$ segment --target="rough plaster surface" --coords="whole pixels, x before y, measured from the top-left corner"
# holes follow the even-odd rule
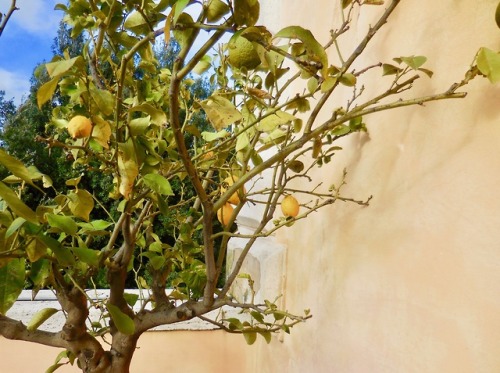
[[[428,104],[424,107],[407,108],[367,117],[369,134],[355,135],[343,143],[345,150],[315,176],[326,183],[338,182],[343,168],[347,166],[348,174],[344,195],[361,199],[374,194],[370,207],[345,204],[337,204],[314,215],[311,219],[282,232],[280,238],[288,247],[286,269],[286,308],[297,311],[310,307],[314,317],[305,324],[295,327],[282,343],[275,341],[270,346],[260,345],[253,372],[500,372],[500,201],[497,191],[500,180],[500,88],[480,79],[465,88],[469,93],[466,99]],[[361,62],[367,65],[402,55],[421,54],[429,58],[428,67],[437,74],[416,84],[416,93],[425,94],[446,90],[452,82],[461,79],[480,45],[499,50],[500,34],[493,17],[497,1],[420,0],[403,2]],[[278,1],[262,0],[263,21],[275,31],[288,24],[300,24],[311,29],[324,42],[333,21],[338,18],[337,2],[328,0],[311,2],[295,0]],[[352,50],[365,27],[382,8],[372,7],[356,17],[357,26],[342,45]],[[367,92],[383,89],[386,81],[377,74],[366,74]]]

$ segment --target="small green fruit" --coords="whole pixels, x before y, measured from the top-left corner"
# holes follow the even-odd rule
[[[230,64],[234,67],[239,69],[243,67],[249,70],[256,68],[261,62],[260,58],[255,48],[251,42],[245,38],[239,35],[235,35],[228,41],[228,60]]]

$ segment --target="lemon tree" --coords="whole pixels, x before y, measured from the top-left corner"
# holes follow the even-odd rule
[[[334,31],[324,30],[323,38],[331,38],[323,46],[309,30],[295,24],[274,32],[258,23],[261,6],[258,0],[169,0],[165,1],[71,0],[58,6],[74,38],[84,34],[87,43],[78,56],[63,52],[45,65],[48,81],[37,90],[37,104],[44,108],[56,94],[65,99],[54,101],[46,137],[39,136],[49,149],[62,148],[72,166],[84,170],[80,176],[67,178],[65,190],[56,189],[45,174],[0,150],[0,162],[11,174],[0,182],[0,238],[3,249],[0,260],[0,334],[7,338],[39,343],[66,349],[50,371],[75,360],[84,372],[128,372],[137,342],[142,334],[153,327],[202,317],[220,329],[243,335],[248,343],[254,343],[258,336],[269,343],[273,333],[289,330],[310,317],[309,311],[281,310],[276,302],[240,302],[231,295],[232,286],[257,238],[270,236],[279,229],[293,229],[294,223],[338,201],[367,205],[370,197],[356,199],[342,194],[346,176],[336,185],[299,187],[295,180],[310,180],[309,174],[314,168],[327,167],[340,148],[337,140],[368,129],[369,114],[439,100],[465,98],[464,85],[481,74],[494,82],[499,80],[499,53],[482,48],[463,77],[442,92],[429,92],[424,96],[411,96],[411,89],[419,80],[433,77],[422,55],[388,56],[386,61],[352,68],[401,1],[338,1],[342,22]],[[27,326],[5,315],[27,282],[36,290],[49,287],[55,291],[66,320],[59,333],[42,331],[38,327],[60,310],[50,308],[37,313]],[[379,16],[354,50],[340,50],[354,15],[371,5],[379,5]],[[92,171],[113,180],[108,191],[113,208],[108,209],[83,182]],[[181,46],[171,69],[160,66],[152,50],[159,39],[166,43],[174,37]],[[104,270],[110,285],[109,299],[91,299],[84,290]],[[244,207],[261,206],[253,233],[240,234],[237,221]],[[223,277],[228,240],[241,237],[247,240],[234,267]],[[379,73],[381,92],[372,96],[359,94],[366,71]],[[215,88],[210,97],[197,97],[193,90],[193,74],[205,74]],[[131,274],[146,297],[138,298],[127,294],[125,279]],[[212,319],[205,315],[222,307],[239,310],[241,318],[225,317],[222,312]],[[24,203],[27,193],[39,193],[46,197],[34,208]],[[99,320],[88,324],[90,308],[102,312]],[[347,91],[351,100],[341,102],[333,92]],[[259,182],[265,170],[269,176],[264,184]],[[145,266],[149,276],[140,275]]]

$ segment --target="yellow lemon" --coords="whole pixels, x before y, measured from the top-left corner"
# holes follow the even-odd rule
[[[243,187],[236,192],[231,195],[227,202],[234,205],[238,205],[241,201],[240,196],[240,192],[242,196],[243,195],[246,194],[246,190],[243,185]],[[231,187],[234,183],[240,179],[236,176],[230,176],[225,179],[224,180],[221,185],[221,194],[224,194],[227,190],[230,186]]]
[[[285,217],[295,217],[298,215],[299,211],[299,204],[296,198],[291,195],[287,195],[282,201],[281,204],[281,208],[283,213]]]
[[[230,203],[225,203],[224,206],[217,211],[217,217],[219,221],[223,226],[227,226],[232,215],[234,210]]]
[[[67,129],[71,137],[75,139],[80,138],[84,138],[90,136],[92,129],[92,123],[89,118],[81,115],[77,115],[70,120],[68,124]]]

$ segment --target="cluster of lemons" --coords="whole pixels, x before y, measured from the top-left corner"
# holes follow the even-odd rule
[[[237,205],[241,202],[241,198],[246,194],[246,190],[244,186],[241,189],[233,193],[227,201],[217,212],[217,218],[222,225],[227,226],[230,221],[234,211],[233,205]],[[281,209],[284,216],[293,218],[297,216],[300,210],[300,206],[296,198],[292,195],[286,195],[281,202]],[[221,194],[224,194],[227,190],[230,187],[238,180],[238,176],[231,176],[223,180],[221,187]]]

